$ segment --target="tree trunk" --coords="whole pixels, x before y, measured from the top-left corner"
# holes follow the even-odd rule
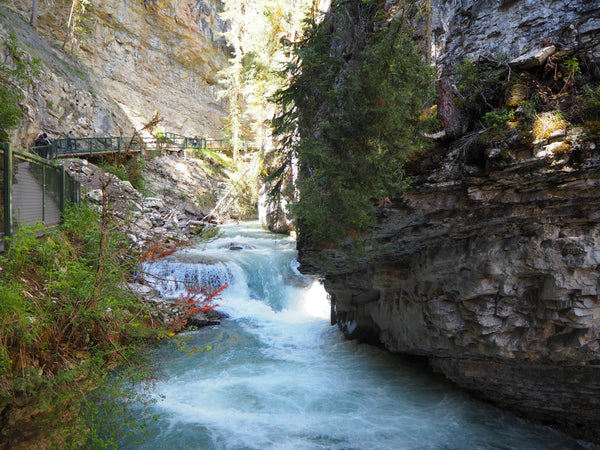
[[[30,24],[34,29],[37,28],[38,11],[39,1],[40,0],[33,0],[32,5],[32,7],[30,19]]]
[[[64,50],[68,41],[68,40],[72,33],[73,24],[74,18],[73,18],[75,10],[76,5],[78,1],[79,0],[73,0],[72,3],[68,21],[66,33],[62,48]]]
[[[447,137],[451,139],[459,137],[463,134],[463,120],[460,111],[454,101],[453,94],[453,89],[451,83],[447,78],[444,78],[439,81],[437,89],[438,93],[438,108],[437,112],[439,121],[445,132]]]

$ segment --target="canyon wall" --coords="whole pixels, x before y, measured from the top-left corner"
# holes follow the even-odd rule
[[[552,425],[583,439],[600,442],[600,160],[598,134],[592,127],[564,127],[528,145],[521,145],[517,131],[507,133],[504,139],[481,140],[482,129],[444,143],[413,167],[412,187],[389,205],[378,206],[378,223],[373,237],[367,241],[363,257],[349,257],[349,239],[338,248],[319,251],[299,245],[302,272],[321,275],[332,301],[332,321],[350,338],[380,345],[391,351],[426,357],[434,368],[475,394],[514,411],[528,419]],[[465,57],[498,59],[502,52],[514,61],[511,76],[520,76],[520,65],[515,58],[529,51],[552,45],[564,52],[583,50],[593,71],[600,57],[600,5],[594,1],[515,1],[432,1],[430,20],[420,22],[421,37],[430,36],[431,56],[443,78]]]
[[[432,366],[463,387],[529,418],[556,425],[576,436],[599,441],[600,419],[600,156],[592,142],[578,142],[580,155],[586,154],[585,163],[533,157],[497,167],[485,176],[479,176],[461,162],[464,147],[473,136],[466,137],[446,155],[442,169],[418,180],[395,205],[378,209],[380,218],[375,237],[366,250],[372,257],[350,262],[335,250],[328,250],[330,266],[318,266],[332,301],[332,319],[348,337],[383,346],[390,351],[427,357]]]
[[[467,57],[477,60],[480,56],[501,59],[513,58],[538,46],[544,46],[550,43],[560,43],[566,48],[586,46],[595,58],[600,57],[600,8],[597,2],[590,0],[571,1],[567,0],[552,0],[541,2],[534,0],[453,0],[449,1],[429,0],[429,20],[425,26],[430,37],[430,47],[432,63],[445,72]]]
[[[157,112],[163,120],[161,124],[166,130],[180,134],[213,137],[221,137],[225,107],[217,97],[217,74],[226,64],[228,51],[224,40],[219,34],[224,26],[218,16],[221,4],[218,0],[125,1],[100,0],[90,3],[80,23],[82,29],[74,45],[69,41],[62,51],[72,1],[58,0],[51,2],[40,1],[38,29],[42,42],[28,28],[31,1],[11,0],[3,10],[9,17],[4,34],[14,29],[23,40],[19,42],[34,57],[42,56],[42,73],[29,91],[26,99],[28,122],[20,126],[14,144],[26,143],[42,130],[58,138],[72,128],[78,137],[112,134],[130,135],[133,127],[139,127]],[[11,20],[13,10],[20,14],[20,19]],[[43,54],[38,50],[44,46]]]

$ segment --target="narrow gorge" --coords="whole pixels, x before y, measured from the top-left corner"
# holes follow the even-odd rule
[[[500,444],[506,423],[508,446],[580,448],[600,443],[600,3],[590,0],[417,0],[306,1],[311,32],[286,34],[273,19],[279,46],[294,37],[303,44],[285,48],[288,81],[306,80],[271,94],[282,115],[269,122],[274,136],[262,129],[275,106],[240,113],[249,136],[261,138],[254,177],[244,186],[245,164],[235,180],[215,159],[193,153],[198,147],[145,159],[148,195],[138,193],[128,182],[116,183],[121,202],[113,210],[136,232],[126,233],[127,244],[142,254],[158,235],[164,241],[190,244],[186,251],[172,246],[155,276],[200,280],[208,272],[224,290],[222,324],[190,333],[194,350],[188,360],[161,348],[156,354],[172,366],[159,384],[170,396],[152,412],[161,418],[144,442],[151,449],[175,441],[208,448],[281,448],[281,435],[289,439],[289,448],[366,448],[482,446]],[[85,2],[85,25],[75,41],[66,31],[71,0],[40,1],[37,30],[28,24],[32,1],[8,0],[0,9],[0,41],[9,40],[12,33],[30,58],[40,58],[40,70],[22,90],[24,118],[11,137],[13,146],[27,149],[41,131],[59,139],[72,129],[77,137],[128,136],[159,116],[161,128],[179,135],[235,139],[228,116],[234,108],[222,89],[223,70],[243,61],[246,72],[265,70],[253,92],[238,93],[239,98],[265,92],[272,73],[225,39],[232,26],[222,15],[224,1],[215,0],[97,0]],[[209,244],[195,242],[196,233],[233,185],[243,194],[259,189],[273,223],[231,223]],[[104,171],[89,163],[70,159],[66,168],[89,187],[85,195],[100,209]],[[136,294],[159,304],[158,287],[146,282]],[[291,22],[293,14],[264,1],[265,17],[275,12]],[[403,95],[408,99],[391,119],[389,102]],[[323,136],[336,138],[331,155],[322,150]],[[266,233],[265,224],[275,231],[298,233],[298,239]],[[333,195],[343,183],[354,184],[346,197]],[[403,83],[390,83],[371,68],[392,74]],[[375,182],[381,178],[395,189],[390,195]],[[8,406],[0,412],[4,424],[13,420]],[[251,215],[223,213],[223,217],[241,221]],[[357,90],[365,101],[343,103]],[[322,240],[306,224],[323,226]],[[331,38],[303,48],[314,36]],[[13,60],[5,42],[2,63]],[[295,102],[286,103],[289,91],[300,92]],[[372,188],[364,203],[351,203]],[[183,291],[167,291],[174,303]],[[490,403],[527,420],[521,422]],[[318,207],[311,210],[304,206],[310,198]],[[13,442],[26,440],[17,430]],[[367,411],[373,430],[360,412]],[[264,210],[253,204],[246,211]]]
[[[410,188],[400,197],[379,203],[374,237],[365,243],[365,257],[349,257],[353,243],[348,239],[341,249],[316,250],[309,245],[300,246],[301,271],[322,275],[332,303],[332,320],[349,338],[380,345],[393,352],[424,356],[432,367],[459,385],[530,420],[550,424],[582,439],[600,441],[600,395],[599,208],[600,160],[596,122],[565,121],[544,133],[519,130],[519,102],[535,95],[549,95],[556,82],[557,58],[582,54],[590,77],[598,83],[600,47],[600,10],[595,2],[464,1],[460,2],[431,2],[430,19],[421,21],[421,33],[440,72],[438,114],[447,136],[439,145],[409,159]],[[455,116],[460,95],[451,84],[456,67],[466,58],[496,68],[506,64],[505,96],[501,103],[517,109],[512,128],[498,132]],[[554,101],[567,117],[573,104],[573,91],[562,80]],[[453,97],[450,108],[442,109],[446,98]],[[444,94],[444,84],[453,94]],[[334,51],[345,52],[341,44]]]

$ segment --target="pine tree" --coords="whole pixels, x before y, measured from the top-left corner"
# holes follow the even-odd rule
[[[280,115],[274,120],[275,132],[280,138],[283,146],[282,164],[289,164],[295,160],[299,163],[298,197],[291,208],[302,237],[313,245],[332,245],[347,236],[355,237],[368,233],[374,222],[374,205],[380,199],[397,195],[406,185],[402,167],[408,153],[419,146],[419,114],[432,93],[432,68],[426,64],[410,35],[404,20],[381,21],[374,27],[380,11],[376,4],[359,0],[336,2],[335,13],[329,14],[321,24],[313,21],[294,50],[295,59],[288,65],[289,85],[277,93]],[[291,169],[282,167],[271,176],[281,176]]]
[[[273,115],[274,109],[269,100],[276,90],[282,86],[282,77],[278,75],[287,59],[283,43],[292,41],[302,28],[302,21],[310,10],[310,0],[225,0],[221,18],[227,22],[229,28],[224,34],[232,49],[229,67],[221,73],[224,86],[223,95],[229,100],[230,106],[229,123],[234,149],[234,159],[237,155],[241,142],[240,138],[245,130],[255,133],[261,145],[267,137],[266,120]]]

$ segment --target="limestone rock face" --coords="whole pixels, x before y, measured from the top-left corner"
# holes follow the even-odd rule
[[[45,67],[44,72],[50,80],[35,94],[43,99],[34,106],[39,115],[58,116],[53,120],[41,117],[36,128],[63,133],[74,127],[77,137],[107,134],[131,134],[133,125],[138,127],[151,118],[156,110],[163,119],[162,125],[166,130],[188,136],[220,137],[225,110],[217,96],[217,73],[226,63],[227,50],[224,39],[219,34],[224,28],[218,16],[220,5],[219,0],[152,0],[142,1],[98,0],[90,3],[81,23],[87,32],[80,36],[73,47],[67,42],[66,50],[71,51],[83,65],[75,77],[93,77],[87,90],[71,88],[71,82],[53,67]],[[71,1],[59,0],[52,2],[40,2],[38,32],[53,44],[53,52],[68,60],[68,55],[60,50],[64,41]],[[20,13],[23,19],[29,20],[31,1],[11,0],[8,5]],[[98,105],[100,96],[106,96],[110,101],[106,104]]]
[[[543,2],[535,0],[454,0],[450,1],[432,0],[430,4],[431,16],[426,26],[433,62],[444,70],[449,69],[467,57],[474,59],[483,56],[499,59],[503,57],[515,57],[537,47],[556,42],[566,49],[588,46],[593,57],[600,58],[600,3],[592,1],[551,0]]]
[[[69,130],[73,130],[76,137],[107,135],[119,135],[123,133],[129,133],[133,125],[123,110],[116,105],[112,97],[107,92],[103,81],[73,57],[40,37],[17,13],[4,7],[0,16],[0,42],[4,41],[12,33],[16,34],[18,47],[25,51],[27,61],[37,57],[40,61],[38,74],[32,77],[32,83],[23,86],[24,97],[21,104],[25,117],[13,135],[12,144],[23,149],[32,146],[35,139],[42,131],[47,133],[51,139],[65,138]],[[13,62],[7,49],[0,45],[0,60],[10,66]]]
[[[184,0],[133,2],[125,2],[118,0],[104,0],[97,2],[91,12],[95,16],[90,35],[81,46],[84,57],[105,81],[114,98],[131,116],[143,121],[156,109],[164,120],[165,128],[179,134],[218,137],[225,112],[216,96],[217,73],[226,63],[224,38],[217,36],[224,28],[218,18],[219,2],[215,0],[200,1]]]
[[[433,367],[479,395],[536,420],[556,424],[572,434],[591,440],[600,440],[600,189],[600,158],[592,142],[577,144],[580,162],[533,156],[501,164],[493,152],[488,152],[488,174],[482,175],[460,162],[471,136],[465,137],[454,146],[438,169],[415,180],[414,187],[392,206],[381,209],[376,237],[366,252],[372,256],[355,263],[328,249],[330,264],[318,269],[326,275],[325,285],[332,298],[332,319],[347,336],[379,344],[392,351],[427,356]],[[311,253],[302,252],[303,271],[310,271]],[[578,142],[576,129],[561,138]]]
[[[436,370],[472,392],[533,420],[556,426],[575,436],[600,443],[600,189],[600,159],[595,138],[587,138],[577,129],[558,130],[546,139],[533,142],[533,147],[513,151],[481,144],[477,132],[458,138],[464,131],[451,104],[438,105],[447,121],[444,125],[447,136],[456,140],[429,157],[412,182],[412,188],[390,206],[379,207],[378,225],[362,260],[345,256],[353,253],[327,249],[318,253],[299,240],[301,271],[323,276],[332,304],[332,320],[348,337],[383,346],[390,351],[425,356]],[[415,19],[431,51],[431,59],[444,79],[465,57],[507,61],[514,72],[543,65],[551,54],[584,49],[596,62],[600,54],[600,6],[599,2],[552,0],[541,3],[533,0],[481,1],[441,1],[422,2]],[[386,1],[391,16],[400,10],[398,1]],[[525,94],[516,90],[512,94],[515,105]],[[441,91],[450,92],[450,86],[441,85]]]

